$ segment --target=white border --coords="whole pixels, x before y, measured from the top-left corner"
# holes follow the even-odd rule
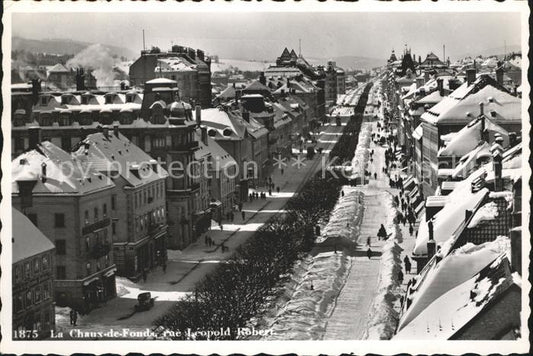
[[[5,353],[47,353],[70,354],[81,350],[97,354],[107,352],[125,354],[129,352],[154,353],[195,353],[202,354],[215,352],[219,354],[264,352],[272,354],[291,353],[305,354],[374,353],[386,354],[409,353],[436,353],[459,354],[470,352],[481,354],[496,353],[506,354],[514,352],[524,353],[529,350],[529,334],[527,323],[530,313],[528,298],[530,287],[528,280],[529,253],[523,253],[524,281],[522,286],[523,320],[522,340],[512,341],[434,341],[430,343],[413,341],[233,341],[34,341],[9,341],[11,326],[11,267],[10,263],[11,239],[11,171],[2,169],[3,175],[1,184],[3,199],[0,205],[0,214],[3,226],[1,236],[3,251],[0,260],[3,271],[0,286],[3,307],[0,316],[3,334],[0,349]],[[26,0],[16,3],[9,1],[4,2],[2,47],[4,75],[2,86],[4,109],[2,116],[2,129],[4,137],[4,148],[2,154],[2,168],[9,167],[11,160],[11,139],[10,114],[11,109],[10,86],[11,13],[16,12],[222,12],[228,13],[237,12],[395,12],[521,12],[523,68],[529,68],[529,62],[527,57],[529,36],[528,25],[529,9],[526,1],[515,1],[500,3],[492,1],[463,2],[459,1],[421,1],[414,3],[382,2],[363,0],[357,3],[305,1],[280,3],[268,1],[258,3],[236,1],[229,3],[221,1],[196,3],[160,2],[110,2],[102,1],[94,3],[46,2],[36,2]],[[531,170],[528,164],[530,123],[527,109],[530,104],[527,71],[522,71],[523,90],[522,108],[523,118],[523,153],[524,182],[529,181]],[[522,208],[523,228],[529,227],[531,193],[526,183]],[[525,238],[523,251],[530,251],[530,239]]]

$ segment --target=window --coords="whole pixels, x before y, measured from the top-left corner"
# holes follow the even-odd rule
[[[112,224],[112,235],[116,235],[116,222],[113,221]]]
[[[107,204],[103,204],[103,217],[106,218],[107,216]]]
[[[38,215],[34,213],[31,213],[27,214],[28,219],[37,227],[38,225],[37,216]]]
[[[22,295],[18,295],[15,297],[14,304],[14,311],[17,312],[21,311],[23,308],[23,297]]]
[[[57,228],[61,228],[65,227],[65,217],[63,213],[55,213],[54,215],[55,227]]]
[[[56,266],[56,279],[61,280],[67,279],[66,278],[66,267],[64,266]]]
[[[42,268],[45,270],[49,268],[48,256],[43,256],[42,259]]]
[[[43,284],[43,300],[50,298],[50,283],[52,282],[47,282]]]
[[[89,251],[90,242],[90,238],[88,235],[85,239],[85,243],[86,251]]]
[[[21,278],[21,268],[18,264],[16,267],[15,265],[14,273],[15,277],[15,281],[19,281]]]
[[[104,229],[103,232],[103,238],[105,243],[109,242],[108,241],[108,229]]]
[[[26,307],[28,307],[32,305],[33,303],[32,295],[32,291],[30,290],[29,289],[26,293],[26,304],[25,302]]]
[[[114,210],[116,209],[116,195],[112,195],[111,198],[111,209]]]
[[[42,96],[40,101],[42,106],[46,106],[47,104],[47,98],[46,96]]]
[[[88,262],[86,265],[86,268],[87,274],[91,274],[91,263]]]
[[[26,262],[24,268],[24,272],[25,278],[29,278],[31,273],[31,268],[29,267],[31,267],[29,262]]]
[[[35,303],[39,303],[41,300],[42,295],[42,291],[40,286],[37,286],[35,290]]]
[[[62,239],[57,239],[55,240],[56,244],[56,254],[59,255],[65,255],[66,253],[66,240]]]
[[[84,215],[84,221],[85,225],[89,224],[89,211],[87,210],[85,210]]]
[[[99,217],[98,216],[99,214],[98,209],[96,206],[94,209],[94,220],[95,222],[98,221]]]
[[[34,273],[38,273],[40,270],[40,260],[41,259],[37,258],[35,259],[34,260]]]

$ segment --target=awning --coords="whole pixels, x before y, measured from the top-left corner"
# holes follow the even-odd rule
[[[415,211],[415,213],[418,217],[423,210],[424,206],[425,205],[423,200],[416,206]]]
[[[419,124],[415,130],[413,131],[412,136],[414,138],[417,140],[420,140],[422,137],[423,132],[422,125],[423,124]]]
[[[415,184],[414,180],[412,175],[409,175],[406,180],[403,181],[403,186],[405,190],[410,191]]]
[[[117,268],[113,268],[105,273],[104,274],[103,276],[107,278],[113,275],[114,275],[117,270]]]
[[[86,286],[87,286],[92,283],[99,280],[99,277],[97,276],[94,277],[89,279],[83,282],[83,285]]]

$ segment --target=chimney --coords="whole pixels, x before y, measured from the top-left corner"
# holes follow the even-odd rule
[[[466,70],[466,76],[467,82],[469,86],[476,80],[476,70],[475,68],[471,68]]]
[[[430,259],[435,255],[436,249],[436,243],[434,239],[433,222],[431,219],[428,223],[429,239],[427,243],[427,255],[428,259]]]
[[[201,124],[201,107],[200,105],[196,105],[195,108],[195,113],[196,123],[199,127]]]
[[[521,251],[522,247],[521,244],[522,234],[521,227],[517,227],[510,230],[511,244],[511,268],[513,272],[516,272],[522,276],[522,256]]]
[[[493,160],[494,180],[494,192],[498,192],[503,190],[502,173],[502,154],[500,148],[502,147],[498,144],[494,144],[492,148],[491,148]],[[498,147],[495,146],[500,146]]]
[[[117,137],[118,139],[119,135],[119,125],[115,124],[113,127],[113,131],[116,138]]]
[[[437,88],[439,92],[439,94],[442,98],[444,95],[443,80],[442,78],[438,78],[437,81]]]
[[[266,78],[264,72],[260,72],[259,81],[261,84],[266,85]]]
[[[424,81],[426,84],[429,80],[430,76],[429,74],[429,71],[424,71]]]
[[[41,165],[41,179],[43,183],[45,183],[47,178],[47,166],[45,162],[44,161]]]
[[[197,49],[196,53],[199,60],[204,61],[205,59],[205,55],[203,51],[199,49]]]
[[[247,122],[250,122],[250,115],[248,111],[244,111],[242,114],[243,119]]]
[[[192,48],[188,48],[188,49],[187,53],[190,58],[194,60],[196,57],[196,53],[194,49]]]
[[[201,132],[201,139],[204,145],[208,146],[208,140],[207,127],[203,126],[200,128]]]
[[[423,86],[424,84],[424,78],[421,78],[417,77],[416,80],[416,87],[419,88]]]
[[[32,179],[30,180],[23,180],[17,181],[18,188],[19,192],[21,209],[23,209],[28,208],[33,206],[33,189],[36,184],[37,180],[36,179]]]
[[[79,68],[77,69],[76,70],[76,90],[79,91],[84,91],[85,89],[84,75],[84,71],[83,68]]]
[[[468,209],[466,209],[465,212],[465,223],[468,222],[473,214],[473,211]]]
[[[500,65],[496,70],[496,78],[497,82],[501,85],[503,85],[503,81],[504,71],[502,67]]]
[[[33,79],[31,80],[32,86],[32,100],[34,105],[37,104],[37,103],[39,99],[39,94],[41,91],[41,80],[39,79]]]
[[[41,129],[40,127],[32,126],[34,127],[29,127],[28,131],[29,135],[29,149],[31,150],[36,149],[39,143],[41,143],[42,139],[41,134]]]

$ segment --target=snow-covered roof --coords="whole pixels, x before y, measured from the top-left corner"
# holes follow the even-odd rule
[[[97,191],[114,187],[114,183],[107,177],[92,168],[86,169],[81,162],[50,142],[46,141],[38,145],[38,148],[24,153],[19,156],[12,161],[12,191],[14,195],[19,193],[17,181],[22,180],[27,180],[32,176],[36,183],[33,189],[33,194],[86,194]],[[46,179],[42,179],[42,165],[46,164]]]
[[[500,126],[496,124],[486,117],[479,117],[473,120],[450,139],[446,146],[440,149],[437,156],[457,156],[461,157],[476,148],[479,144],[479,142],[482,138],[481,132],[482,120],[483,118],[485,121],[485,129],[490,132],[497,132],[508,136],[508,132]]]
[[[505,92],[493,79],[488,76],[480,76],[475,82],[470,85],[464,83],[453,92],[423,114],[420,119],[432,124],[469,122],[470,118],[466,114],[478,115],[480,109],[478,105],[482,102],[485,103],[485,112],[495,111],[505,121],[521,121],[521,100]]]
[[[434,258],[428,263],[417,277],[416,283],[412,285],[408,297],[410,304],[402,315],[399,324],[399,330],[406,326],[434,301],[448,291],[459,285],[475,275],[486,266],[496,259],[499,255],[506,252],[510,247],[510,238],[502,236],[493,241],[477,245],[470,243],[452,251],[449,255],[442,256],[444,252],[436,252],[440,255],[441,260]]]
[[[452,175],[451,173],[452,178],[462,178],[468,176],[471,172],[472,168],[475,167],[477,160],[483,157],[491,157],[490,145],[484,141],[478,141],[478,145],[471,151],[461,157],[457,165],[453,170]]]
[[[111,129],[107,136],[102,133],[91,134],[78,144],[78,149],[73,152],[73,156],[86,165],[101,172],[105,172],[118,171],[118,174],[122,177],[132,186],[138,186],[162,179],[166,178],[168,174],[158,163],[157,167],[157,171],[154,172],[151,165],[155,160],[137,146],[130,142],[125,136],[120,133],[116,136]],[[131,168],[138,166],[138,173],[134,173]]]
[[[443,207],[433,218],[434,239],[437,245],[443,243],[452,237],[463,223],[465,218],[465,210],[472,210],[477,207],[488,192],[488,188],[484,188],[472,194],[471,186],[471,182],[484,173],[485,169],[480,169],[468,177],[468,178],[457,184],[453,192],[449,193],[450,202]],[[422,219],[419,228],[413,252],[416,255],[427,255],[427,243],[429,239],[429,233],[427,219]]]
[[[146,82],[145,84],[152,84],[150,85],[157,84],[177,84],[177,82],[173,80],[166,78],[156,78]]]
[[[68,73],[70,72],[65,66],[60,63],[58,63],[48,70],[49,73]]]
[[[44,252],[54,249],[54,245],[30,220],[18,210],[12,207],[12,235],[13,239],[12,250],[12,264],[16,263]]]
[[[506,252],[502,252],[494,259],[488,263],[484,264],[480,262],[481,269],[464,281],[441,295],[419,313],[417,317],[408,324],[404,326],[394,338],[398,340],[405,339],[414,339],[418,340],[433,339],[446,340],[450,339],[482,312],[486,312],[493,301],[505,292],[512,286],[520,287],[520,278],[511,273],[509,259]],[[484,327],[494,329],[499,325],[487,325]],[[457,268],[458,273],[462,272]]]
[[[202,109],[202,125],[206,125],[208,128],[208,135],[214,139],[233,140],[243,140],[246,131],[251,135],[257,138],[268,133],[268,130],[256,120],[251,117],[247,123],[241,116],[240,113],[222,110],[217,108]]]

